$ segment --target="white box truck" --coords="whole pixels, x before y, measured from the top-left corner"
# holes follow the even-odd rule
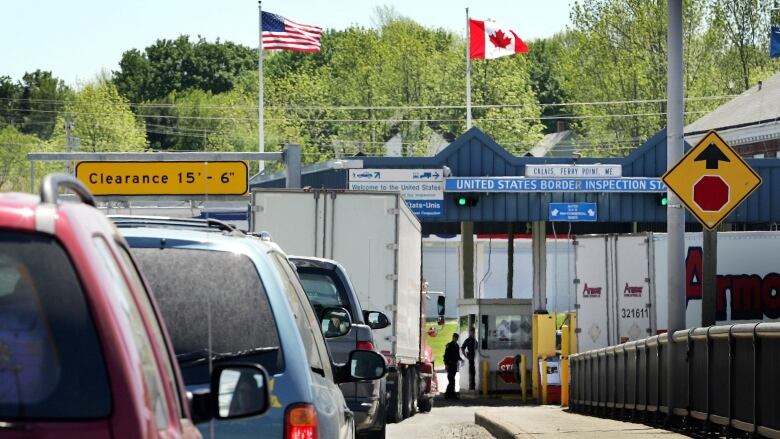
[[[646,233],[629,235],[597,235],[579,236],[574,239],[575,255],[575,277],[578,347],[581,352],[651,336],[666,330],[668,321],[667,256],[667,234]],[[780,316],[780,253],[780,232],[719,232],[718,237],[717,287],[716,292],[716,318],[718,324],[777,320]],[[686,326],[690,328],[700,326],[702,289],[701,278],[703,268],[702,233],[685,233],[685,268]]]
[[[389,372],[387,376],[388,408],[389,418],[397,421],[416,412],[430,410],[436,390],[435,377],[430,350],[424,347],[425,300],[422,289],[422,244],[421,225],[397,192],[340,191],[287,189],[257,189],[252,192],[250,227],[253,232],[267,232],[289,255],[312,256],[336,260],[345,267],[356,289],[363,309],[384,312],[392,324],[386,328],[375,331],[374,337],[378,350],[388,358]]]

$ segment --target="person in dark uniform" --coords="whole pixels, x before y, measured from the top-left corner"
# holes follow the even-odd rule
[[[469,331],[469,335],[462,345],[461,350],[468,361],[469,365],[469,390],[475,390],[475,376],[476,372],[475,363],[475,359],[477,344],[475,337],[475,331],[473,327]]]
[[[452,341],[446,345],[444,355],[444,361],[447,373],[448,383],[445,394],[445,398],[452,399],[457,399],[458,397],[455,391],[455,380],[461,358],[460,353],[460,346],[458,345],[459,333],[454,333],[452,337]]]

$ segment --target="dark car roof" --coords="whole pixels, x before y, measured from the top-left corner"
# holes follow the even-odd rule
[[[337,268],[343,268],[336,261],[332,260],[314,257],[302,256],[288,256],[288,259],[295,263],[296,266],[303,267],[320,268],[329,270],[333,270]]]

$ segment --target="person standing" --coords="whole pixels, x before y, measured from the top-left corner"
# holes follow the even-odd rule
[[[458,397],[455,391],[455,380],[461,358],[460,353],[460,346],[458,345],[459,333],[454,333],[452,337],[452,341],[446,345],[444,355],[444,361],[447,374],[448,383],[445,394],[445,398],[452,399],[457,399]]]
[[[462,345],[461,350],[468,361],[469,365],[469,390],[475,390],[475,373],[476,375],[475,361],[477,342],[475,336],[475,332],[474,328],[470,328],[469,335]]]

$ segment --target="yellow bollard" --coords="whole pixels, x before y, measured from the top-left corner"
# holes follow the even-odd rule
[[[568,360],[570,353],[570,341],[569,334],[570,330],[568,325],[563,325],[561,328],[561,361],[560,365],[561,393],[561,407],[568,407],[569,393],[569,364]]]
[[[487,396],[488,392],[489,372],[489,363],[487,359],[482,360],[482,384],[481,382],[482,394],[483,396]]]
[[[542,405],[547,405],[547,364],[546,357],[543,356],[541,366],[541,397]]]
[[[521,353],[520,367],[521,367],[520,377],[520,381],[522,399],[523,403],[526,403],[527,397],[527,374],[526,355]]]
[[[540,400],[539,393],[539,377],[538,360],[543,357],[555,356],[556,352],[556,320],[554,314],[536,314],[532,316],[532,352],[531,359],[532,363],[531,380],[531,385],[533,397],[538,401]]]

